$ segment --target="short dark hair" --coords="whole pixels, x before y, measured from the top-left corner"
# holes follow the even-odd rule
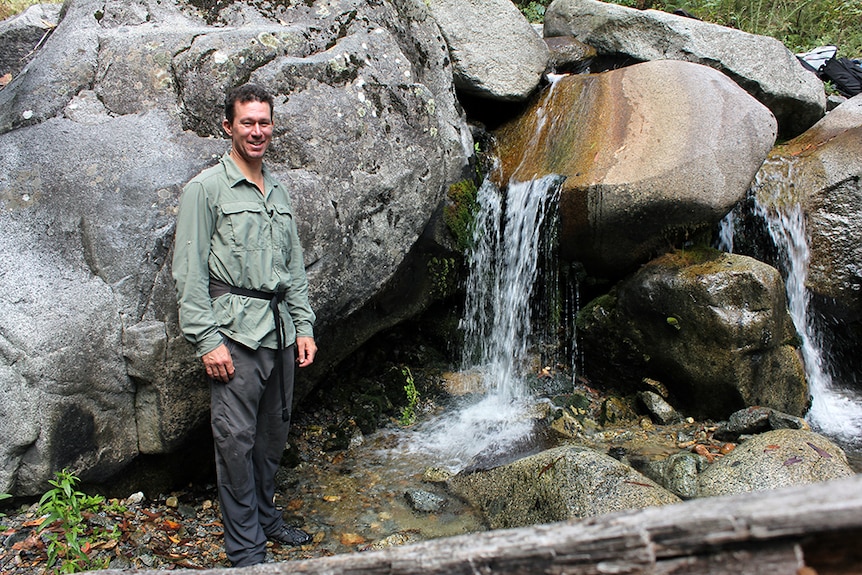
[[[272,95],[263,87],[257,84],[247,83],[234,88],[227,93],[225,100],[225,117],[229,123],[233,122],[235,115],[235,103],[258,102],[268,103],[272,118],[274,103]]]

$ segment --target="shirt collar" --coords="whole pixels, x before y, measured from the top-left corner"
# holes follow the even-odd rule
[[[221,161],[224,166],[226,175],[230,183],[230,187],[234,187],[240,183],[248,181],[235,162],[230,156],[230,149],[222,156]],[[272,179],[267,165],[264,163],[262,166],[262,172],[266,188],[273,188],[278,186],[278,182]]]

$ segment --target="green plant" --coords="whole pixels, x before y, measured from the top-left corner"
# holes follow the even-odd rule
[[[433,257],[428,262],[427,266],[431,282],[431,286],[432,294],[436,297],[445,297],[454,292],[456,288],[457,270],[457,261],[453,258]]]
[[[400,370],[405,379],[406,384],[403,388],[407,397],[407,405],[402,408],[399,423],[403,426],[408,426],[413,424],[416,419],[416,409],[418,405],[420,394],[416,388],[414,379],[412,373],[408,367],[404,367]]]
[[[545,5],[535,0],[519,5],[519,8],[530,23],[542,23],[544,18],[545,10]]]
[[[451,185],[448,190],[448,202],[444,208],[443,217],[446,224],[456,241],[457,248],[464,254],[472,245],[475,217],[478,210],[477,197],[478,190],[473,180],[465,179]]]
[[[105,500],[100,496],[89,496],[75,489],[80,479],[67,469],[55,473],[55,479],[48,481],[54,487],[48,490],[39,500],[39,513],[46,516],[39,528],[39,532],[46,532],[48,568],[53,568],[55,573],[71,573],[88,570],[94,566],[87,553],[92,544],[85,520],[85,513],[97,511]]]

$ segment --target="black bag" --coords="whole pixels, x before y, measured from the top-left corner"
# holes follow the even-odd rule
[[[819,73],[821,79],[830,81],[841,94],[848,97],[852,97],[858,94],[862,93],[862,65],[856,60],[852,60],[848,58],[831,58],[820,68]]]
[[[838,49],[836,46],[829,45],[825,46],[820,46],[806,53],[795,54],[804,68],[818,74],[820,70],[825,63],[836,55]]]

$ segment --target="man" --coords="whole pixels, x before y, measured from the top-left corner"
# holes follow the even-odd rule
[[[303,530],[287,526],[274,503],[276,473],[287,439],[293,390],[294,360],[301,368],[312,364],[317,350],[312,328],[315,317],[309,305],[302,252],[288,192],[267,169],[262,159],[271,141],[273,128],[273,98],[262,87],[248,84],[232,90],[226,97],[223,129],[231,140],[231,147],[218,164],[201,172],[185,186],[180,200],[172,271],[177,290],[180,326],[186,338],[194,344],[211,384],[211,423],[214,439],[218,490],[224,525],[226,555],[234,566],[248,566],[265,561],[267,539],[284,544],[301,546],[311,540]]]

